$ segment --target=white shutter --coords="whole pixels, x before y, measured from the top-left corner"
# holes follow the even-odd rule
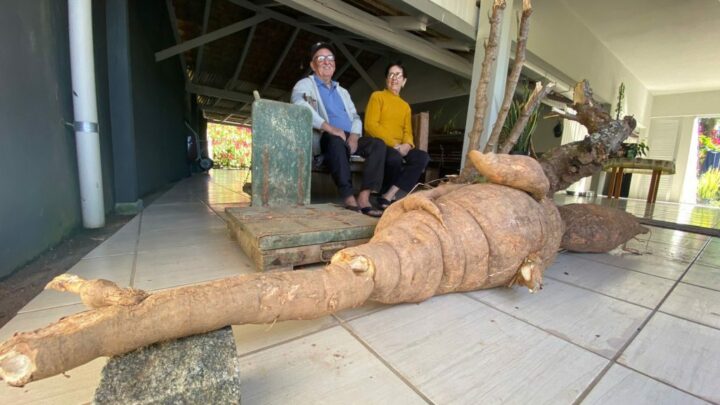
[[[646,157],[650,159],[671,160],[675,161],[679,138],[679,119],[653,119],[650,127],[648,141],[649,151]],[[672,175],[662,175],[659,184],[657,198],[658,201],[668,201],[669,199],[673,181],[681,181],[681,179],[676,179],[677,176]],[[650,185],[651,175],[641,175],[635,174],[632,181],[640,181],[638,192],[639,194],[638,198],[646,198],[647,193]]]

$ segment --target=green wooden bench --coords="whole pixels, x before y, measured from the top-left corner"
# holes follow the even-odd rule
[[[305,107],[268,100],[258,100],[253,103],[252,194],[251,208],[226,208],[230,235],[236,239],[243,250],[254,262],[258,270],[288,270],[300,265],[329,261],[333,254],[343,248],[365,243],[373,234],[377,219],[346,209],[334,204],[310,204],[312,148],[312,135],[311,112]]]

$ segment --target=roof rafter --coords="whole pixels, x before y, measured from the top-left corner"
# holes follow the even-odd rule
[[[174,39],[176,44],[180,44],[181,40],[178,28],[177,20],[175,10],[171,0],[166,0],[166,6],[168,13],[170,21]],[[187,68],[185,57],[182,53],[180,56],[180,60],[182,71],[183,80],[187,80],[186,76]]]
[[[278,2],[309,15],[331,22],[336,26],[350,32],[356,32],[367,38],[383,44],[427,63],[465,78],[472,78],[472,63],[458,55],[443,49],[410,33],[392,27],[384,20],[338,0],[277,0]],[[241,0],[231,0],[237,3]]]
[[[389,23],[392,27],[403,30],[410,31],[427,31],[427,18],[423,19],[410,16],[383,16],[382,19]]]
[[[212,0],[205,0],[205,7],[203,21],[202,31],[202,35],[206,35],[207,31]],[[195,80],[197,80],[203,58],[204,44],[200,45],[194,71]]]
[[[299,27],[303,30],[317,34],[333,40],[338,39],[356,48],[361,48],[373,52],[381,52],[375,47],[369,46],[360,42],[347,39],[330,31],[317,27],[311,24],[301,22],[299,20],[273,10],[258,6],[248,0],[229,0],[233,3],[261,14],[278,21],[294,26]]]
[[[373,81],[365,70],[357,61],[353,55],[349,51],[343,43],[337,40],[336,44],[339,50],[344,54],[348,61],[356,70],[370,87],[374,91],[378,89],[377,84]]]
[[[210,97],[221,98],[234,101],[243,102],[252,102],[254,98],[252,95],[227,90],[187,83],[185,87],[187,92]]]
[[[163,60],[197,47],[207,43],[232,34],[255,25],[269,18],[267,14],[258,14],[252,17],[232,24],[212,32],[187,41],[177,45],[162,50],[155,53],[155,58],[156,62]]]

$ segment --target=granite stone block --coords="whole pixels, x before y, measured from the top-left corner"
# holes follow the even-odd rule
[[[240,368],[231,327],[227,327],[216,331],[156,344],[110,359],[102,372],[101,382],[96,390],[93,402],[99,404],[240,404]]]

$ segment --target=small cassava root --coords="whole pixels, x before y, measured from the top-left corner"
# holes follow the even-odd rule
[[[245,275],[149,294],[136,290],[119,288],[110,282],[64,276],[50,283],[51,287],[79,293],[91,310],[67,317],[37,331],[18,333],[0,345],[0,377],[11,385],[18,386],[63,372],[102,356],[118,355],[153,343],[211,331],[231,324],[268,323],[284,320],[317,318],[340,310],[359,306],[369,300],[386,303],[419,302],[439,294],[521,284],[533,292],[541,287],[543,270],[553,262],[563,234],[563,224],[557,208],[542,190],[516,184],[514,179],[543,176],[541,166],[523,162],[503,167],[504,175],[494,177],[493,166],[477,167],[479,172],[498,184],[446,185],[420,193],[390,206],[378,224],[375,235],[367,244],[345,249],[337,253],[323,270]],[[526,157],[503,156],[510,164],[515,158],[525,161]],[[492,156],[476,156],[477,161],[493,160]]]

